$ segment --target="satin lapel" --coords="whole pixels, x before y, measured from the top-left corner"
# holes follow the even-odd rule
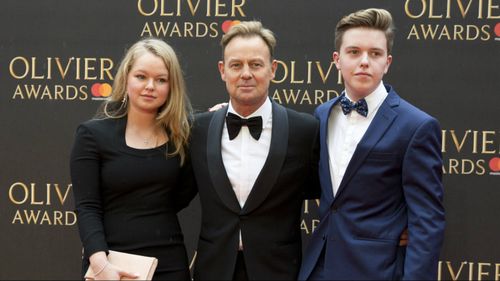
[[[249,213],[259,206],[264,201],[275,184],[282,168],[286,156],[288,145],[289,129],[288,116],[285,108],[284,107],[273,102],[272,113],[272,131],[271,142],[268,157],[260,173],[244,206],[243,207],[242,214]]]
[[[329,157],[328,142],[328,123],[330,114],[333,108],[338,102],[339,98],[338,97],[334,99],[327,109],[320,113],[319,112],[320,128],[320,161],[319,170],[320,178],[322,185],[322,191],[328,201],[329,202],[333,202],[333,191],[331,178]]]
[[[397,114],[391,107],[398,103],[394,100],[398,97],[390,94],[381,105],[377,113],[358,145],[349,163],[334,200],[339,197],[352,177],[359,168],[373,147],[384,135],[397,116]]]
[[[212,118],[208,129],[207,140],[207,164],[211,180],[218,195],[225,205],[233,211],[239,213],[241,209],[238,201],[228,177],[224,166],[221,151],[221,138],[225,120],[227,109],[221,110],[215,112]]]

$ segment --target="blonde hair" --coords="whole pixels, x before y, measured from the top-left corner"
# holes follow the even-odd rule
[[[231,27],[227,33],[223,35],[220,44],[222,47],[222,56],[224,59],[224,50],[231,40],[237,37],[242,37],[247,38],[256,36],[261,38],[265,42],[269,49],[271,61],[274,56],[274,49],[276,45],[276,39],[273,32],[266,28],[264,28],[260,21],[244,21]]]
[[[181,166],[184,162],[186,157],[186,149],[189,140],[190,126],[192,115],[192,109],[187,94],[186,87],[181,67],[176,54],[172,47],[165,42],[156,38],[146,38],[140,40],[131,46],[126,53],[119,66],[113,82],[112,92],[109,98],[103,103],[96,116],[103,118],[121,118],[128,115],[129,102],[122,102],[127,100],[127,94],[126,92],[128,75],[137,58],[148,52],[162,59],[169,73],[169,93],[165,104],[160,107],[156,119],[157,125],[165,129],[169,140],[175,148],[173,152],[166,154],[169,156],[179,155],[181,159]]]
[[[392,50],[394,38],[394,26],[391,14],[386,9],[370,8],[363,10],[359,10],[344,17],[337,23],[335,34],[335,46],[336,50],[340,50],[344,33],[351,28],[362,27],[372,28],[384,32],[386,37],[388,54],[390,54]]]

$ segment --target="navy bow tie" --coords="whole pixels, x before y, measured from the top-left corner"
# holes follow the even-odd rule
[[[235,114],[229,112],[226,118],[226,122],[230,141],[236,138],[239,133],[242,126],[248,126],[250,133],[255,140],[259,139],[262,132],[262,117],[258,116],[256,117],[252,117],[247,119],[241,118]]]
[[[340,104],[342,108],[343,113],[346,115],[350,113],[353,110],[357,111],[362,116],[366,117],[368,113],[368,106],[365,99],[360,99],[360,100],[356,102],[352,102],[344,95],[342,95],[340,99]]]

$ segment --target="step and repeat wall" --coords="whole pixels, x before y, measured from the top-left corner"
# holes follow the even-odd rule
[[[170,43],[178,53],[188,85],[190,98],[196,111],[204,111],[210,106],[228,99],[217,69],[217,63],[221,56],[219,41],[226,29],[238,21],[257,19],[276,33],[278,68],[269,94],[274,101],[297,110],[312,113],[315,107],[342,93],[343,86],[332,60],[335,23],[344,15],[359,9],[371,7],[385,8],[393,13],[397,29],[392,66],[384,81],[393,85],[401,96],[437,118],[442,125],[442,148],[447,228],[437,278],[443,280],[500,280],[500,204],[500,71],[500,0],[336,0],[65,0],[3,0],[0,12],[0,126],[1,132],[0,161],[0,279],[79,279],[81,267],[81,245],[78,235],[69,167],[69,155],[77,125],[92,117],[100,103],[109,95],[117,66],[126,48],[141,37],[156,36]],[[200,218],[199,203],[197,198],[180,215],[190,259],[194,259]],[[306,201],[303,209],[302,232],[305,243],[318,223],[317,201]]]

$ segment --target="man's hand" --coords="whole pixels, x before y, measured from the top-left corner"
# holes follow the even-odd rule
[[[223,108],[229,104],[227,103],[221,103],[217,104],[209,108],[208,111],[212,112],[215,111],[219,110]]]

